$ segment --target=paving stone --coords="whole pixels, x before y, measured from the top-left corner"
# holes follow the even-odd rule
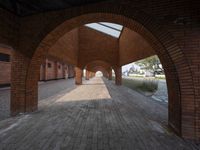
[[[187,150],[198,149],[197,145],[195,145],[178,137],[167,128],[167,109],[166,105],[162,105],[156,101],[149,100],[149,98],[138,93],[123,86],[116,86],[114,83],[103,78],[93,78],[88,81],[84,81],[83,85],[77,86],[72,89],[65,89],[50,96],[49,95],[44,99],[39,101],[39,110],[36,112],[2,120],[0,123],[0,150],[54,150],[134,150]],[[55,87],[52,84],[48,91],[53,91],[52,88],[56,89],[58,83],[54,83]]]

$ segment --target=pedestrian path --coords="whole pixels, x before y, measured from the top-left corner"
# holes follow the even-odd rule
[[[138,93],[123,86],[117,86],[112,82],[105,79],[95,77],[88,81],[84,81],[83,84],[65,92],[63,91],[41,101],[39,101],[39,110],[36,112],[4,120],[0,122],[0,150],[7,150],[72,150],[191,150],[196,148],[191,144],[178,137],[167,128],[167,108],[164,106],[157,103]]]

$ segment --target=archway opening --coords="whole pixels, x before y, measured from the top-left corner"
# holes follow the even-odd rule
[[[74,66],[67,62],[54,56],[50,55],[48,55],[45,59],[40,66],[39,78],[38,83],[38,101],[41,101],[47,99],[56,95],[57,94],[67,90],[74,89],[74,79],[73,79],[75,75],[74,68]],[[40,103],[38,103],[38,106],[40,106]]]
[[[0,82],[0,121],[5,119],[9,117],[10,115],[10,97],[11,89],[10,91],[11,79],[11,70],[12,60],[14,49],[11,47],[6,45],[2,45],[1,43],[0,48]]]
[[[152,29],[153,30],[147,29],[149,24],[143,25],[138,22],[127,17],[124,17],[112,14],[108,14],[100,13],[97,17],[93,17],[97,14],[89,14],[87,20],[85,15],[75,18],[76,22],[73,19],[65,22],[59,26],[54,30],[47,35],[40,44],[34,54],[31,60],[27,73],[25,90],[32,93],[32,95],[27,94],[25,95],[26,107],[26,111],[31,111],[37,109],[37,92],[34,90],[38,87],[34,81],[38,78],[35,75],[35,71],[38,72],[39,65],[41,60],[40,59],[49,52],[49,47],[50,47],[57,42],[59,42],[63,36],[73,28],[96,21],[111,22],[117,23],[122,25],[127,28],[122,30],[125,32],[131,32],[128,30],[134,31],[133,35],[125,34],[125,41],[123,41],[122,36],[118,37],[122,40],[119,44],[119,53],[115,53],[111,52],[111,54],[116,54],[115,59],[107,57],[106,61],[110,61],[114,60],[115,62],[111,64],[115,72],[117,77],[119,75],[118,81],[120,78],[121,65],[134,61],[133,57],[133,52],[128,50],[129,46],[125,47],[123,46],[127,46],[128,39],[133,40],[134,38],[138,39],[142,39],[143,47],[147,43],[152,48],[147,51],[148,52],[143,54],[139,53],[138,55],[143,58],[145,54],[149,55],[152,49],[159,57],[165,69],[167,81],[168,81],[169,97],[169,124],[177,133],[181,132],[180,122],[181,124],[180,105],[180,88],[178,76],[174,60],[172,60],[170,52],[165,42],[161,36],[159,39],[160,31],[158,33]],[[81,71],[83,67],[84,69],[84,65],[90,61],[83,62],[88,58],[88,52],[86,56],[82,53],[78,55],[83,55],[82,59],[72,59],[76,62],[74,63]],[[104,46],[112,45],[110,41],[102,44]],[[51,38],[51,34],[56,35],[53,43]],[[114,43],[119,41],[113,38],[113,43]],[[83,45],[86,47],[92,43],[88,41],[88,45]],[[111,55],[103,53],[105,57],[106,56],[111,56]],[[126,55],[121,55],[125,51],[127,51]],[[163,32],[163,34],[170,37],[167,33]],[[83,27],[85,32],[88,28]],[[63,27],[67,27],[63,32]],[[99,56],[102,53],[98,52],[97,53]],[[44,43],[49,46],[43,46]],[[93,56],[94,60],[99,59],[94,57]],[[130,36],[133,38],[126,38]],[[78,52],[85,52],[83,50]],[[80,75],[82,78],[82,71]],[[86,38],[81,41],[87,40]],[[117,47],[111,47],[114,49]],[[130,55],[132,57],[126,57]],[[86,42],[84,42],[82,44],[78,43],[81,45]],[[49,38],[51,39],[49,43]],[[167,42],[172,42],[171,40]],[[124,47],[124,50],[121,49]],[[151,26],[148,27],[151,28]]]
[[[103,73],[101,71],[97,71],[95,74],[95,77],[103,77]]]
[[[149,96],[155,100],[166,103],[168,103],[168,93],[166,79],[165,75],[164,70],[160,61],[156,54],[154,55],[131,63],[126,65],[122,66],[122,81],[123,85],[124,85],[139,92],[142,92],[144,95]]]

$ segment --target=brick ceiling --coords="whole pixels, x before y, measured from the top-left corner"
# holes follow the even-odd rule
[[[104,0],[0,0],[0,7],[1,7],[10,11],[20,16],[25,16],[30,15],[41,12],[53,10],[57,10],[61,9],[68,8],[76,6],[80,6],[82,5],[96,3],[102,1],[106,1]]]

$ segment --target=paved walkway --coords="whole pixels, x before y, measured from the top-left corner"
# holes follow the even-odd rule
[[[178,137],[167,129],[167,108],[151,100],[140,94],[122,86],[115,86],[112,81],[103,80],[100,78],[94,78],[89,81],[84,81],[84,84],[73,89],[60,92],[39,102],[39,109],[37,112],[12,118],[7,119],[0,122],[0,150],[49,150],[132,150],[189,150],[196,149],[190,143]]]
[[[166,80],[160,80],[162,79],[158,80],[158,89],[154,94],[152,97],[153,99],[163,102],[168,103],[168,92],[167,87]]]
[[[46,82],[40,82],[38,83],[39,87],[38,92],[38,97],[39,101],[41,100],[45,100],[45,99],[55,95],[62,92],[66,92],[75,88],[76,87],[74,83],[74,79],[66,79],[68,80],[63,79],[61,80],[54,80]],[[10,89],[9,87],[7,88],[1,88],[0,91],[0,120],[2,120],[8,118],[10,114]]]

